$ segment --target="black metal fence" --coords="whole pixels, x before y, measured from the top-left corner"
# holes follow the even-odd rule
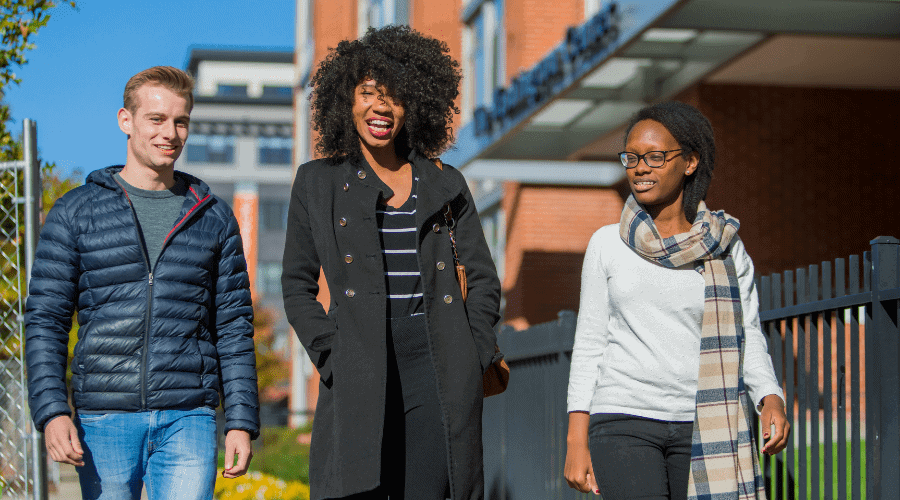
[[[511,375],[509,387],[503,394],[485,400],[483,435],[485,451],[485,476],[486,496],[487,500],[510,499],[572,499],[589,497],[569,489],[563,476],[565,457],[568,416],[566,406],[568,380],[574,336],[576,317],[572,311],[561,311],[557,321],[536,325],[523,332],[504,327],[498,336],[498,344],[510,368]]]
[[[900,499],[900,369],[900,240],[879,236],[861,259],[857,256],[764,277],[758,281],[762,327],[767,337],[776,372],[785,389],[788,416],[792,421],[792,437],[786,450],[774,458],[764,456],[763,466],[767,480],[769,499]],[[572,311],[562,311],[556,321],[533,326],[524,332],[503,329],[497,339],[512,372],[508,391],[485,401],[484,428],[486,497],[491,500],[570,499],[590,498],[567,487],[563,474],[567,429],[566,396],[576,318]]]
[[[764,463],[772,479],[770,498],[801,498],[900,499],[900,436],[898,430],[900,345],[898,341],[898,311],[900,307],[900,242],[893,237],[879,237],[871,242],[872,250],[860,257],[854,256],[765,277],[759,281],[760,317],[779,380],[784,382],[788,416],[793,416],[794,436],[778,463]]]

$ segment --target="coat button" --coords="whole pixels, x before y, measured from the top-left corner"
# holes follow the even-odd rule
[[[349,264],[353,262],[353,256],[349,254],[345,255],[344,259],[347,264]]]
[[[345,183],[343,186],[343,190],[346,192],[347,190],[348,192],[350,187],[349,183]]]
[[[365,171],[363,170],[359,170],[357,173],[358,178],[361,179],[365,179],[367,175]]]
[[[444,302],[447,304],[451,304],[453,301],[453,297],[450,295],[445,295],[443,298]]]
[[[355,295],[355,291],[352,289],[346,289],[344,293],[346,297],[351,298],[353,298]]]
[[[440,232],[440,228],[439,224],[435,223],[432,227],[433,232],[438,233]]]
[[[339,222],[340,226],[344,227],[345,226],[347,225],[347,219],[342,217],[343,218],[340,218],[338,222]]]
[[[445,263],[442,261],[438,261],[436,265],[436,266],[439,271],[445,269]]]

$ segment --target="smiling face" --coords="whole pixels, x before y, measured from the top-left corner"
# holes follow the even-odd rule
[[[401,104],[387,93],[385,88],[377,83],[373,79],[365,78],[355,89],[352,109],[354,124],[360,138],[362,146],[371,150],[389,147],[393,147],[394,141],[405,123],[405,109]]]
[[[142,167],[161,172],[174,168],[174,163],[181,153],[188,136],[188,129],[190,117],[190,106],[187,99],[162,86],[147,84],[136,90],[137,105],[133,113],[124,108],[119,110],[118,117],[120,129],[129,136],[127,150],[127,166]]]
[[[637,166],[626,170],[630,188],[636,200],[641,204],[650,209],[651,215],[658,214],[667,209],[677,210],[684,214],[682,199],[683,195],[684,183],[687,177],[695,172],[699,158],[695,151],[685,155],[680,151],[673,151],[665,154],[666,162],[660,168],[650,168],[642,159]],[[639,155],[652,151],[664,151],[679,150],[681,146],[668,130],[659,122],[650,119],[640,121],[630,130],[624,150]]]

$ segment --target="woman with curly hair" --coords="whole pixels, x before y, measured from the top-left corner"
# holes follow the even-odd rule
[[[565,477],[571,487],[600,494],[605,500],[713,498],[744,499],[766,498],[750,424],[750,413],[755,405],[763,425],[764,453],[776,454],[786,446],[790,430],[782,395],[760,326],[752,262],[736,232],[740,223],[723,211],[711,212],[704,202],[716,159],[712,125],[695,107],[679,102],[665,102],[642,109],[633,117],[626,131],[625,150],[620,155],[631,191],[619,223],[600,228],[591,238],[584,260],[580,305],[568,390],[569,425]]]
[[[370,30],[360,40],[340,42],[326,57],[311,80],[313,126],[318,135],[316,150],[323,158],[299,166],[292,190],[282,276],[286,315],[321,376],[311,444],[310,473],[312,498],[483,499],[481,421],[483,400],[482,375],[496,358],[494,326],[499,319],[500,286],[471,194],[457,169],[431,161],[449,145],[460,74],[446,44],[399,25]],[[453,236],[459,260],[466,268],[468,298],[464,298],[455,274]],[[319,288],[320,267],[331,295],[327,313],[316,299]]]

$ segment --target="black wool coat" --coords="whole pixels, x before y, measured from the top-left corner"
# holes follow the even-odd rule
[[[339,498],[375,488],[379,485],[387,374],[385,274],[375,212],[379,196],[388,199],[394,194],[363,159],[358,165],[346,160],[336,164],[317,159],[299,167],[291,194],[282,280],[287,318],[321,375],[311,446],[310,465],[311,499]],[[455,500],[480,499],[484,497],[482,451],[482,375],[495,357],[495,325],[499,319],[500,285],[472,197],[461,173],[449,165],[442,170],[426,158],[414,152],[409,157],[418,176],[416,217],[419,265],[423,287],[428,339],[436,377],[448,456],[451,496]],[[464,304],[454,270],[451,245],[442,209],[449,202],[456,220],[455,232],[459,257],[467,269],[468,299]],[[332,296],[328,313],[316,299],[320,265]]]

